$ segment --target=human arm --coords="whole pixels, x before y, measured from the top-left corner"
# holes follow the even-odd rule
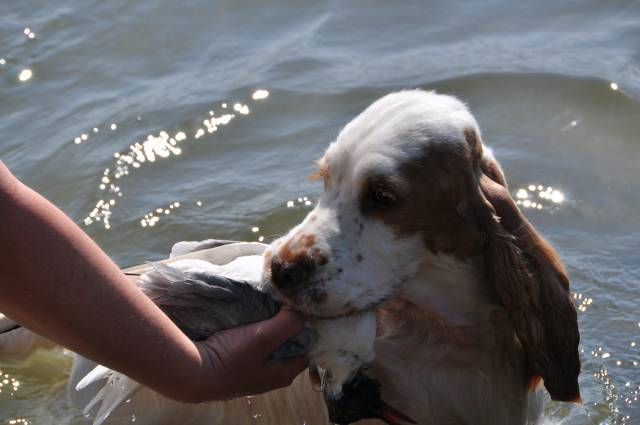
[[[261,392],[288,385],[307,363],[305,359],[274,360],[270,358],[270,351],[303,328],[304,321],[294,312],[284,309],[270,320],[217,333],[206,341],[195,343],[187,338],[160,309],[136,288],[105,253],[70,219],[45,199],[18,181],[0,160],[0,311],[26,327],[106,366],[124,373],[139,382],[171,398],[183,401],[199,402]]]

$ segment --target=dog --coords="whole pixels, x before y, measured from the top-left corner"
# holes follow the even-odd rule
[[[262,287],[280,302],[292,305],[311,317],[330,321],[374,311],[376,316],[375,359],[366,373],[380,382],[384,400],[421,424],[540,424],[545,387],[553,400],[580,402],[577,313],[570,297],[569,281],[556,252],[527,221],[511,198],[503,171],[490,150],[484,146],[478,124],[466,106],[456,98],[431,91],[413,90],[394,93],[379,99],[344,127],[325,153],[313,178],[323,180],[324,191],[314,209],[286,235],[274,241],[262,255]],[[327,423],[327,413],[307,374],[301,374],[290,387],[252,398],[192,406],[167,400],[147,389],[137,392],[121,411],[121,419],[135,413],[139,423],[273,423]],[[77,361],[71,377],[72,388],[94,365]],[[357,340],[360,336],[346,329],[339,338]],[[76,404],[86,404],[88,398],[76,395]]]
[[[323,180],[324,191],[316,206],[298,226],[272,244],[265,255],[264,274],[276,297],[308,314],[321,317],[338,317],[372,309],[378,311],[378,330],[372,374],[382,382],[383,398],[422,424],[537,424],[542,407],[541,385],[545,386],[552,399],[579,403],[579,335],[576,311],[570,296],[568,278],[555,251],[526,220],[510,196],[503,171],[490,150],[484,146],[478,124],[466,106],[455,97],[419,90],[392,93],[377,101],[346,125],[321,159],[316,177]]]

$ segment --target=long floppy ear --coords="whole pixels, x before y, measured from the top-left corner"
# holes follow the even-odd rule
[[[474,213],[480,225],[483,242],[483,257],[488,277],[495,286],[496,293],[507,311],[527,358],[530,383],[535,382],[541,377],[553,400],[579,402],[580,398],[578,379],[580,364],[578,351],[579,335],[576,310],[570,296],[568,279],[556,252],[536,231],[519,210],[505,186],[504,177],[494,158],[485,158],[482,165],[477,163],[475,168],[477,188]]]

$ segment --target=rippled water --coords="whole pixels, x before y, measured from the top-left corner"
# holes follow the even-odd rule
[[[313,162],[346,122],[376,98],[390,91],[411,87],[433,88],[465,98],[483,129],[484,138],[502,162],[514,193],[529,218],[558,248],[569,271],[579,310],[582,339],[582,405],[548,404],[548,424],[640,423],[640,318],[638,288],[640,277],[640,166],[640,4],[634,1],[430,2],[233,2],[32,1],[5,0],[0,5],[0,157],[18,176],[67,212],[123,266],[164,256],[174,241],[212,237],[268,241],[298,221],[312,205],[322,188],[304,178],[315,168]],[[70,360],[63,352],[41,352],[25,366],[1,365],[0,422],[37,424],[82,423],[87,421],[66,405],[64,387]]]

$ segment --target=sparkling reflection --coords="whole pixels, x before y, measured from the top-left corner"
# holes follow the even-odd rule
[[[33,75],[33,73],[31,69],[26,68],[21,71],[18,76],[19,81],[24,82],[25,82],[31,79]]]
[[[589,297],[583,296],[583,294],[579,293],[573,293],[573,297],[574,299],[578,304],[577,309],[582,312],[586,312],[587,308],[593,303],[593,299]]]
[[[26,38],[33,39],[37,36],[36,35],[35,33],[31,31],[31,29],[27,27],[23,31],[24,35],[28,37]]]
[[[313,204],[312,199],[306,196],[302,196],[297,198],[290,200],[285,203],[285,206],[287,209],[292,208],[299,208],[303,210],[309,210]],[[249,227],[250,235],[245,236],[245,240],[256,240],[259,242],[265,242],[266,238],[263,233],[265,233],[265,229],[257,225],[250,225]],[[257,239],[252,239],[255,237]]]
[[[174,211],[180,208],[183,205],[178,201],[171,203],[165,207],[161,207],[147,213],[144,216],[140,221],[141,227],[151,227],[155,226],[160,219],[161,216],[170,214]]]
[[[239,115],[249,115],[251,111],[248,105],[241,102],[233,102],[233,109],[235,113],[225,113],[217,115],[214,110],[209,110],[207,118],[201,121],[205,128],[196,128],[191,139],[185,130],[178,130],[171,134],[164,129],[155,134],[150,134],[144,139],[131,144],[126,151],[117,152],[113,154],[113,165],[105,169],[97,187],[102,195],[88,215],[82,220],[86,227],[97,222],[102,222],[106,230],[111,228],[112,207],[116,206],[116,199],[123,196],[122,188],[116,182],[130,175],[134,169],[138,169],[148,164],[157,162],[180,156],[183,151],[183,145],[197,139],[216,132],[222,127],[227,125]],[[74,145],[80,145],[89,140],[91,131],[94,135],[99,132],[99,126],[93,126],[92,130],[82,133],[73,139]],[[140,222],[142,227],[153,227],[160,218],[152,212],[147,214]],[[260,88],[252,94],[252,100],[261,100],[269,97],[269,91]],[[118,125],[114,122],[105,127],[113,131],[117,130]],[[221,104],[222,109],[227,109],[227,101]],[[202,202],[198,201],[196,206],[202,206]]]
[[[542,185],[530,184],[526,187],[517,189],[515,196],[517,204],[525,208],[537,209],[540,210],[558,206],[564,202],[565,198],[564,194],[560,191],[550,186],[546,187]]]
[[[640,394],[640,385],[634,384],[626,379],[617,386],[615,378],[609,368],[638,367],[639,363],[637,360],[623,360],[629,353],[617,353],[604,347],[599,345],[590,351],[592,359],[600,361],[592,375],[601,387],[603,399],[611,418],[610,422],[600,422],[603,424],[631,424],[630,415],[625,415],[622,411],[621,403],[628,408],[638,401],[638,397]],[[574,293],[573,298],[580,313],[586,312],[588,307],[594,302],[593,298],[586,296],[581,293]],[[635,349],[637,345],[636,341],[631,340],[628,344],[630,348]],[[593,405],[598,411],[599,404],[594,402]],[[584,354],[584,348],[580,351]]]
[[[20,381],[13,377],[11,375],[0,370],[0,393],[8,394],[13,397],[19,389],[21,384]]]
[[[260,231],[260,227],[256,226],[252,226],[250,230],[251,230],[252,233],[257,233]],[[263,235],[258,235],[257,240],[260,242],[264,242],[265,238]]]
[[[258,100],[267,98],[269,96],[269,92],[266,90],[258,89],[260,90],[256,90],[253,94],[252,97],[254,100]]]
[[[305,196],[303,197],[298,197],[297,199],[291,200],[286,202],[286,207],[289,208],[299,207],[302,206],[307,207],[312,205],[312,200]]]
[[[247,105],[244,105],[240,103],[235,103],[233,109],[241,114],[246,115],[250,113],[250,111]]]

